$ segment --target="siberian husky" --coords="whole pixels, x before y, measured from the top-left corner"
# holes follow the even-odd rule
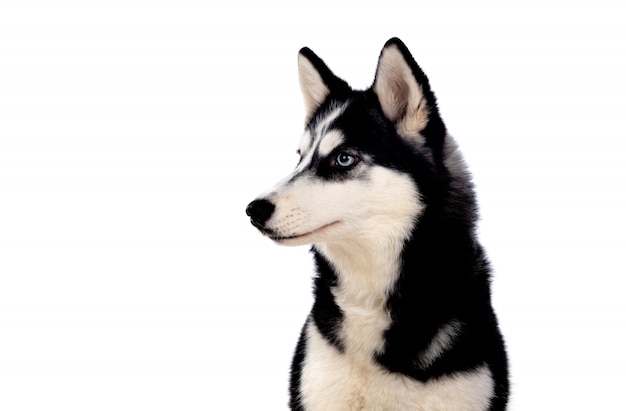
[[[292,410],[388,410],[453,411],[505,410],[508,397],[508,371],[505,347],[490,300],[490,267],[476,236],[477,207],[472,184],[458,148],[443,123],[429,81],[400,39],[392,38],[382,48],[373,85],[365,91],[353,90],[346,82],[335,76],[322,60],[307,47],[298,53],[299,78],[305,106],[305,130],[299,145],[300,160],[294,171],[276,186],[250,203],[246,210],[254,226],[277,243],[287,245],[311,244],[317,272],[314,281],[314,304],[302,330],[293,359],[290,380],[290,406]]]

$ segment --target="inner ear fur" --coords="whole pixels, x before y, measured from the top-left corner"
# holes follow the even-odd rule
[[[330,96],[339,100],[343,100],[349,97],[351,89],[347,83],[335,75],[322,60],[312,51],[309,48],[305,47],[299,51],[298,58],[298,66],[300,87],[303,95],[305,110],[305,123],[308,123],[312,118],[317,110],[324,102]]]
[[[323,80],[321,75],[313,63],[310,58],[312,53],[309,49],[303,48],[298,55],[298,67],[300,87],[302,92],[305,111],[305,122],[309,122],[316,110],[330,94],[330,90]]]
[[[392,39],[386,44],[381,53],[378,64],[373,89],[379,100],[382,109],[386,117],[396,124],[396,128],[399,134],[406,138],[419,138],[419,134],[427,125],[430,113],[430,109],[424,91],[424,86],[428,87],[426,79],[426,85],[418,81],[412,69],[412,65],[417,66],[403,44],[397,39]]]

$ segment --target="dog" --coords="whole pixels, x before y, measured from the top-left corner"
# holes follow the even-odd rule
[[[282,245],[311,245],[316,268],[313,307],[302,329],[291,366],[289,407],[293,410],[340,410],[505,411],[510,391],[506,349],[491,302],[489,263],[476,235],[477,208],[473,184],[457,146],[444,125],[429,81],[402,41],[393,37],[382,47],[372,87],[364,91],[354,90],[306,46],[298,54],[299,80],[305,107],[305,130],[298,148],[300,159],[294,171],[274,187],[250,203],[245,210],[253,225],[269,238]]]

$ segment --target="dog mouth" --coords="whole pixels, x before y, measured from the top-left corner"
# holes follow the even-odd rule
[[[271,239],[278,242],[285,241],[300,239],[316,234],[318,234],[331,228],[340,225],[342,221],[334,221],[334,222],[324,225],[318,228],[308,232],[302,234],[288,235],[288,236],[276,234],[273,230],[266,229],[266,228],[260,230]]]

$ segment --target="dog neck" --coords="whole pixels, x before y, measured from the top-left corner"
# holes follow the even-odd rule
[[[337,281],[335,295],[337,304],[344,309],[351,306],[359,306],[363,308],[382,307],[385,303],[389,291],[396,282],[401,266],[401,253],[404,242],[397,239],[379,238],[372,240],[346,241],[318,244],[314,245],[314,249],[327,259],[337,277]]]

